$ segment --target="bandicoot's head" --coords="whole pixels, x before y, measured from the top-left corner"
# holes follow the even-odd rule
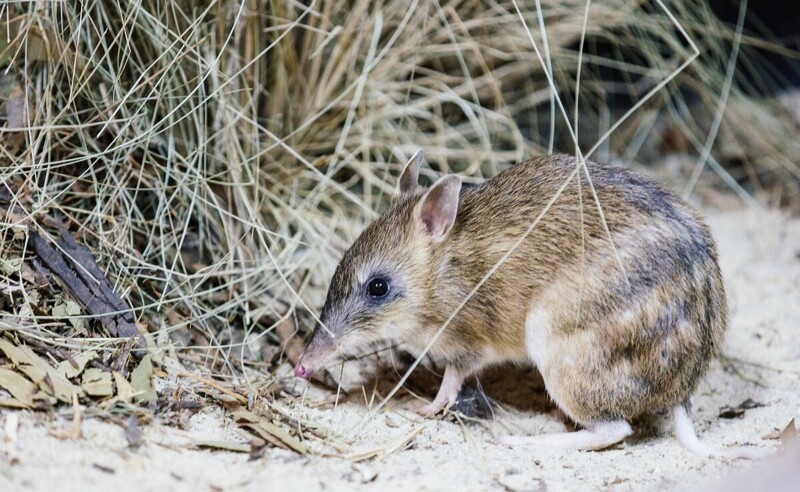
[[[401,175],[389,209],[365,229],[345,254],[334,273],[320,318],[322,323],[316,326],[310,342],[295,369],[296,376],[308,377],[334,356],[383,340],[408,341],[420,323],[420,314],[429,298],[432,274],[429,262],[431,248],[446,238],[453,226],[457,210],[461,181],[457,176],[451,175],[441,178],[427,190],[417,184],[423,157],[421,149],[407,163]]]

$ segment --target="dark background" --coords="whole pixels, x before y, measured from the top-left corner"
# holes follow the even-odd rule
[[[797,51],[800,47],[800,0],[748,0],[747,13],[745,20],[745,34],[778,42],[787,48]],[[772,94],[782,91],[790,87],[800,87],[800,60],[782,55],[769,50],[749,48],[747,53],[754,64],[754,68],[743,65],[738,66],[748,82],[753,84],[749,91],[761,92],[761,95]],[[740,4],[740,0],[709,0],[712,9],[722,21],[735,25],[738,19]]]

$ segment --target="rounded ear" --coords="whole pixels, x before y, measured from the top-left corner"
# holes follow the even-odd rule
[[[410,159],[405,166],[399,178],[393,197],[397,198],[406,194],[416,191],[418,187],[419,172],[424,159],[424,154],[422,149],[418,149],[414,155]]]
[[[455,175],[450,175],[442,178],[432,185],[420,201],[416,211],[418,217],[425,227],[434,242],[442,241],[452,229],[456,216],[461,186],[461,178]]]

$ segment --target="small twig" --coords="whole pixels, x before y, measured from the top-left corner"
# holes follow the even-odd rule
[[[88,284],[76,274],[68,264],[63,255],[54,248],[38,233],[31,231],[32,244],[35,251],[51,271],[61,279],[69,291],[85,308],[88,313],[98,318],[109,334],[113,336],[134,339],[137,346],[144,347],[144,341],[134,323],[126,320],[124,316],[107,314],[119,311],[113,304],[108,303],[97,286],[97,282],[108,283],[107,277],[103,276]],[[79,255],[90,264],[89,270],[98,270],[93,258],[86,258],[88,251]],[[71,241],[75,248],[79,249],[82,247],[76,244],[73,237]],[[79,270],[87,265],[81,263],[75,270]],[[64,229],[61,234],[70,235]],[[78,258],[73,258],[72,262],[78,262]]]
[[[68,253],[68,257],[75,266],[75,270],[82,278],[85,284],[94,290],[95,294],[101,294],[104,299],[120,313],[118,316],[122,317],[127,323],[134,325],[135,321],[132,313],[121,297],[114,292],[106,276],[97,265],[94,257],[87,248],[77,243],[73,235],[69,232],[64,224],[57,220],[51,219],[55,224],[60,234],[59,246]]]

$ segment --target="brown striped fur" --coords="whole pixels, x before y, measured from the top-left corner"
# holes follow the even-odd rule
[[[719,352],[726,326],[726,300],[714,242],[702,218],[682,199],[643,176],[627,170],[586,162],[610,233],[609,239],[585,173],[572,156],[557,155],[536,158],[511,167],[481,185],[461,188],[454,226],[440,241],[433,238],[419,216],[420,201],[426,191],[405,174],[389,210],[368,226],[345,254],[333,277],[321,318],[334,337],[318,326],[302,362],[317,369],[330,357],[377,340],[394,340],[419,353],[471,290],[524,233],[567,179],[574,176],[532,232],[462,308],[432,347],[430,355],[467,375],[495,362],[535,362],[542,374],[549,394],[568,415],[578,423],[630,419],[647,411],[671,407],[688,400],[712,358]],[[390,281],[390,294],[378,303],[364,295],[366,282],[378,273]]]

